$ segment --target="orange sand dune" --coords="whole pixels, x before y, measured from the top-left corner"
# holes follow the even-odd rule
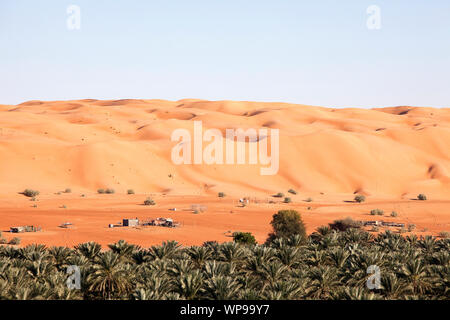
[[[173,238],[187,244],[197,244],[207,240],[229,240],[223,233],[230,230],[247,230],[253,232],[262,242],[270,230],[269,222],[272,214],[280,208],[298,208],[302,213],[310,231],[339,217],[366,215],[375,206],[390,212],[400,205],[409,223],[423,224],[423,229],[433,233],[450,229],[450,131],[450,109],[403,107],[367,109],[335,109],[291,104],[187,99],[175,101],[133,99],[104,101],[86,99],[75,101],[31,101],[14,106],[0,105],[0,230],[8,230],[10,225],[41,224],[44,231],[34,234],[22,234],[23,243],[38,242],[69,245],[82,241],[95,240],[104,244],[121,238],[145,245]],[[267,128],[280,130],[280,164],[278,174],[271,176],[260,176],[260,165],[174,165],[170,157],[172,148],[176,143],[169,140],[174,129],[185,128],[192,132],[194,121],[202,121],[203,129],[216,128],[223,132],[227,129]],[[125,216],[151,217],[170,215],[179,215],[185,226],[175,230],[148,228],[144,230],[106,228],[109,223],[115,223]],[[299,195],[292,196],[293,204],[268,204],[267,200],[273,193],[286,192],[292,187]],[[189,212],[169,213],[169,207],[187,207],[196,202],[206,203],[208,210],[198,215]],[[30,207],[35,203],[17,193],[27,188],[41,191],[36,208]],[[236,209],[236,199],[246,196],[260,199],[260,203]],[[360,205],[344,202],[353,198],[355,192],[368,195],[368,203]],[[150,194],[162,198],[151,208],[139,205]],[[95,195],[97,188],[114,188],[116,195]],[[77,224],[75,229],[63,230],[57,226],[67,220]],[[413,200],[420,193],[426,194],[429,200],[425,202]],[[66,188],[72,188],[72,194],[55,195]],[[217,195],[221,190],[229,196],[219,201]],[[126,189],[135,189],[136,195],[126,196]],[[314,203],[303,202],[306,197],[313,197]]]

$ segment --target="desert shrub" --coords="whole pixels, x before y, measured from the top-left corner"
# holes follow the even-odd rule
[[[290,197],[285,197],[284,199],[284,203],[291,203],[291,201],[292,201]]]
[[[445,239],[449,239],[450,237],[450,232],[447,231],[443,231],[438,234],[439,236],[440,237]]]
[[[64,192],[65,193],[70,193],[73,191],[69,188],[66,188]]]
[[[133,189],[128,189],[127,192],[127,194],[131,195],[136,193],[135,192]]]
[[[27,197],[31,197],[30,198],[38,196],[40,193],[39,191],[30,189],[27,189],[25,190],[21,193]]]
[[[256,244],[256,240],[254,236],[249,232],[234,232],[233,234],[233,238],[234,242],[242,244],[248,244],[253,245],[251,244]]]
[[[148,206],[153,205],[155,205],[156,204],[154,200],[153,200],[149,197],[144,201],[144,205]]]
[[[425,194],[419,194],[417,198],[419,199],[417,200],[427,200],[427,198]]]
[[[398,215],[399,214],[395,211],[392,211],[390,215],[392,216],[390,217],[397,217]]]
[[[293,189],[289,189],[288,192],[295,195],[298,193]]]
[[[379,227],[377,226],[373,226],[371,229],[372,232],[378,232],[379,231]]]
[[[100,194],[104,194],[105,193],[105,189],[101,189],[103,188],[99,189],[96,191]]]
[[[67,209],[67,206],[66,205],[62,205],[61,208],[66,209]]]
[[[411,232],[416,229],[416,225],[414,224],[408,224],[407,229],[408,227],[408,232]]]
[[[399,233],[406,233],[407,231],[408,230],[404,227],[403,227],[399,229]]]
[[[9,242],[9,244],[13,245],[17,245],[20,244],[21,240],[20,238],[16,237],[12,238]]]
[[[222,198],[226,196],[224,192],[219,192],[218,195],[218,197]]]
[[[370,211],[370,215],[380,215],[380,216],[384,214],[384,211],[380,209],[374,209]]]
[[[314,200],[310,197],[309,196],[306,200],[305,198],[305,202],[311,202]]]
[[[358,221],[356,221],[349,217],[348,217],[344,219],[339,219],[334,221],[334,222],[329,224],[330,228],[334,230],[342,231],[346,231],[347,229],[354,228],[360,228],[362,225],[362,223]]]
[[[272,243],[275,239],[284,238],[288,238],[295,235],[301,235],[302,239],[306,239],[306,229],[300,215],[297,211],[293,210],[281,210],[276,214],[274,214],[271,223],[273,229],[272,233],[270,233],[266,243]]]
[[[33,197],[29,200],[32,201],[36,201],[37,200],[36,197]]]
[[[365,201],[366,199],[367,198],[363,195],[356,195],[354,199],[354,201],[355,201],[359,203],[361,203]]]
[[[111,188],[107,188],[105,191],[106,194],[114,194],[115,192],[115,190]]]
[[[273,197],[282,198],[284,197],[284,194],[280,192],[280,193],[275,194]]]
[[[7,239],[3,238],[0,238],[0,244],[7,244],[8,243]]]

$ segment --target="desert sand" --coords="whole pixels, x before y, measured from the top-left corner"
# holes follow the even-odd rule
[[[18,235],[6,233],[11,226],[32,225],[43,227],[39,233],[19,233],[23,245],[34,243],[71,246],[81,242],[96,241],[104,245],[121,239],[144,246],[160,243],[165,240],[176,240],[185,245],[200,244],[207,240],[230,241],[230,231],[251,231],[259,242],[264,242],[271,228],[269,224],[273,214],[282,209],[296,209],[301,213],[310,233],[318,227],[347,216],[363,220],[382,219],[368,215],[371,209],[383,209],[386,213],[382,220],[416,224],[415,234],[435,234],[450,229],[450,108],[404,107],[361,109],[354,108],[338,109],[291,104],[231,101],[211,101],[188,99],[178,101],[150,100],[126,100],[32,101],[16,105],[0,105],[0,229],[7,240]],[[271,128],[280,130],[280,161],[278,175],[260,176],[259,165],[173,165],[170,151],[176,143],[170,140],[171,134],[177,128],[193,129],[193,121],[202,121],[204,129]],[[108,228],[108,224],[135,217],[142,220],[159,217],[172,217],[183,225],[179,228],[146,227],[132,228]],[[41,191],[36,202],[19,193],[27,188]],[[279,191],[292,198],[292,203],[287,204],[271,196]],[[191,204],[202,204],[207,210],[196,215],[190,210]],[[360,204],[352,202],[355,194],[365,194],[367,201]],[[238,208],[238,198],[250,197],[249,206]],[[116,194],[97,194],[98,188],[113,188]],[[156,206],[142,206],[143,201],[149,196],[156,201]],[[73,222],[73,228],[66,229],[58,227],[63,222]],[[415,200],[419,193],[426,194],[428,201]],[[391,210],[399,214],[395,219],[389,216]],[[217,198],[218,192],[225,192],[226,198]],[[286,192],[291,188],[297,191],[296,196]],[[133,189],[136,194],[128,196],[127,189]],[[72,193],[59,193],[69,187]]]

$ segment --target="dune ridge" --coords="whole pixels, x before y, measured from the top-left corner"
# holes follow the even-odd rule
[[[211,184],[230,194],[239,194],[243,192],[268,193],[291,187],[307,192],[347,193],[351,192],[406,197],[422,192],[444,197],[450,195],[450,110],[421,107],[399,107],[368,109],[336,109],[284,103],[272,103],[186,99],[178,101],[131,99],[101,101],[92,99],[72,101],[30,101],[14,106],[1,105],[0,113],[0,193],[15,192],[27,187],[33,187],[48,191],[67,186],[84,190],[93,190],[107,186],[123,191],[131,187],[146,193],[169,189],[174,193],[200,194],[217,190],[204,191],[203,185]],[[260,176],[257,170],[248,166],[214,165],[173,165],[170,158],[170,149],[176,144],[170,141],[171,132],[178,128],[192,129],[194,120],[203,122],[204,128],[217,128],[222,131],[228,128],[275,128],[280,130],[280,170],[276,176]]]

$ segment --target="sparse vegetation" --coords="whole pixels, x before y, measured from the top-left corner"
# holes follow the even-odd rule
[[[384,211],[380,209],[374,209],[370,211],[370,215],[380,215],[380,216],[384,215]]]
[[[21,241],[21,239],[17,237],[12,238],[9,242],[9,244],[14,245],[19,245]]]
[[[149,197],[144,201],[144,205],[147,206],[155,205],[156,204],[154,200],[153,200]]]
[[[224,192],[219,192],[218,195],[218,197],[222,198],[226,196]]]
[[[132,195],[136,193],[135,192],[133,189],[128,189],[127,192],[128,195]]]
[[[418,200],[423,200],[421,201],[427,200],[427,198],[425,194],[419,194],[417,197]]]
[[[3,238],[0,238],[0,244],[7,244],[8,243],[7,239]]]
[[[105,189],[101,189],[103,188],[97,190],[98,194],[105,194]]]
[[[66,188],[64,192],[65,193],[70,193],[73,191],[69,188]]]
[[[416,225],[414,224],[409,224],[407,225],[408,231],[409,232],[411,232],[416,229]]]
[[[114,194],[115,192],[115,190],[111,188],[107,188],[105,191],[106,194]]]
[[[450,239],[450,232],[446,231],[443,231],[439,233],[439,237],[445,239]]]
[[[32,198],[37,196],[41,193],[39,191],[31,189],[26,189],[21,193],[27,197],[28,197]]]
[[[334,230],[341,231],[345,231],[352,228],[356,228],[357,229],[361,227],[362,226],[361,222],[353,220],[352,218],[348,217],[344,219],[339,219],[334,221],[334,222],[329,224],[330,228]]]
[[[234,242],[241,244],[245,244],[252,245],[256,244],[256,240],[254,236],[249,232],[236,232],[234,233],[233,234],[233,238]]]
[[[300,215],[297,211],[293,210],[281,210],[276,214],[274,214],[271,223],[273,229],[272,233],[270,233],[266,243],[270,244],[277,239],[285,239],[295,235],[298,235],[302,240],[306,240],[306,229]]]
[[[289,189],[288,192],[295,195],[298,193],[293,189]]]
[[[398,215],[399,214],[395,211],[392,211],[390,215],[392,216],[390,217],[397,217]]]
[[[283,202],[286,203],[291,203],[292,201],[290,197],[285,197]]]
[[[305,202],[311,202],[314,200],[310,197],[309,196],[306,200],[305,198]]]
[[[280,192],[281,193],[278,193],[272,196],[278,198],[283,198],[284,196],[284,194]]]
[[[359,203],[365,202],[366,198],[364,195],[356,195],[354,198],[354,202],[355,200],[358,204]]]

